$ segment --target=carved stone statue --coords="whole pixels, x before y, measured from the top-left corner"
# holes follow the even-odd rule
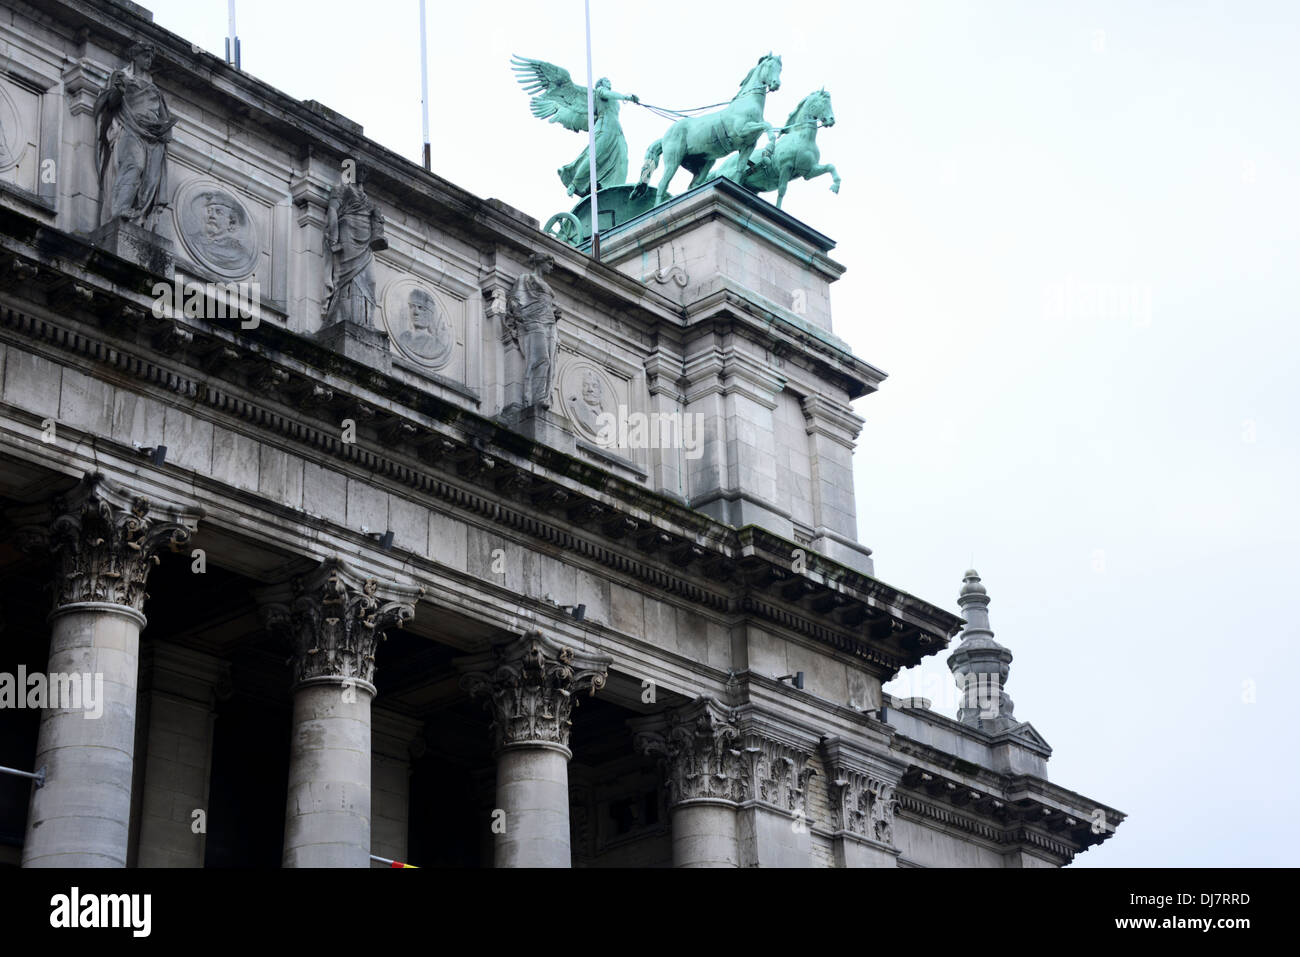
[[[171,115],[161,92],[150,76],[155,51],[149,44],[136,44],[129,49],[131,71],[117,70],[110,75],[106,89],[99,94],[93,109],[98,131],[97,156],[102,223],[122,219],[146,229],[155,208],[166,205],[166,154],[175,120]]]
[[[568,71],[545,61],[515,56],[512,60],[513,68],[521,85],[533,96],[530,103],[534,116],[561,124],[571,130],[582,132],[588,130],[587,87],[573,82]],[[614,92],[609,78],[601,78],[592,91],[595,121],[594,140],[598,189],[626,184],[628,167],[627,145],[619,120],[619,101],[639,102],[638,97]],[[590,190],[589,151],[585,148],[574,161],[557,171],[569,195],[586,196]]]
[[[344,162],[339,184],[333,189],[328,203],[325,236],[325,253],[330,263],[330,272],[326,282],[326,295],[322,310],[327,325],[340,321],[348,321],[371,327],[375,325],[373,316],[377,305],[372,267],[373,252],[389,248],[385,237],[383,215],[365,193],[364,184],[368,176],[368,168],[350,159]]]
[[[555,303],[554,292],[544,278],[554,266],[554,259],[550,255],[534,254],[528,259],[533,271],[523,273],[514,283],[509,294],[505,324],[511,338],[521,350],[524,358],[524,377],[521,403],[524,408],[549,409],[558,340],[556,328],[561,312]]]

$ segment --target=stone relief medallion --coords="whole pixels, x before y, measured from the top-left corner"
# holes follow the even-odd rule
[[[253,272],[260,250],[253,221],[243,203],[229,190],[213,182],[202,180],[189,180],[179,188],[173,205],[177,233],[185,248],[197,263],[222,279],[235,280],[246,278]]]
[[[395,348],[407,359],[430,370],[440,369],[450,361],[457,339],[457,331],[443,302],[426,286],[412,279],[401,279],[390,284],[384,294],[383,311],[385,325]]]
[[[0,171],[6,171],[18,164],[26,150],[26,142],[20,117],[17,108],[4,87],[0,85]]]
[[[593,441],[597,440],[601,431],[600,417],[604,412],[616,418],[618,399],[616,391],[607,373],[591,362],[582,359],[568,362],[560,379],[559,390],[560,405],[581,435]]]

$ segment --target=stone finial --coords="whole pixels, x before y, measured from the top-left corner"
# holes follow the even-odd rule
[[[989,596],[977,572],[973,569],[966,572],[958,600],[967,624],[958,646],[947,660],[961,694],[957,717],[961,722],[983,730],[996,732],[1016,726],[1018,722],[1013,716],[1014,703],[1003,689],[1009,675],[1009,667],[1013,656],[1009,650],[995,641],[990,627],[988,610]]]
[[[336,556],[322,562],[317,569],[288,583],[260,593],[264,621],[269,631],[279,634],[290,646],[294,686],[319,682],[353,683],[374,694],[375,653],[388,628],[400,627],[414,616],[415,603],[425,590],[417,586],[383,585],[374,577],[364,577]]]
[[[744,753],[735,745],[740,735],[731,709],[708,697],[701,697],[689,705],[631,722],[634,749],[640,752],[659,756],[666,775],[670,807],[687,802],[738,803],[744,800],[748,781]]]
[[[10,516],[17,526],[16,537],[24,551],[51,554],[55,560],[54,609],[83,602],[100,602],[120,605],[141,613],[147,596],[145,589],[149,572],[160,560],[157,554],[163,550],[177,551],[189,540],[203,511],[153,503],[97,473],[86,473],[76,487],[54,499],[53,507],[32,506]]]
[[[483,695],[491,716],[495,750],[517,747],[549,747],[569,753],[568,744],[572,722],[570,713],[577,703],[576,694],[586,689],[591,695],[604,686],[610,661],[608,657],[580,652],[558,644],[540,632],[531,632],[480,654],[459,659],[455,663],[462,674],[460,685],[473,696]]]

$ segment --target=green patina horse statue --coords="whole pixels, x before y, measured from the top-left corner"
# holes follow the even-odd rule
[[[645,191],[662,156],[665,171],[657,190],[656,203],[666,200],[669,183],[680,167],[695,173],[690,187],[698,186],[707,180],[715,162],[733,152],[748,157],[763,133],[773,129],[763,117],[766,93],[778,90],[780,85],[781,57],[769,53],[758,61],[741,83],[739,92],[722,111],[677,120],[662,138],[654,142],[647,151],[637,192]]]
[[[770,136],[767,146],[744,159],[745,154],[738,153],[728,158],[709,178],[728,177],[754,192],[778,191],[776,206],[781,207],[789,181],[794,178],[811,179],[829,172],[833,176],[832,192],[838,193],[842,180],[833,164],[820,164],[820,154],[816,142],[816,132],[821,126],[830,127],[835,123],[830,94],[823,89],[807,95],[794,109],[783,128]]]

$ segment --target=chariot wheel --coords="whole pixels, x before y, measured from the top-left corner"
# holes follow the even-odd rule
[[[572,212],[559,212],[548,219],[543,229],[544,232],[570,245],[577,246],[580,240],[582,229],[581,223]]]

